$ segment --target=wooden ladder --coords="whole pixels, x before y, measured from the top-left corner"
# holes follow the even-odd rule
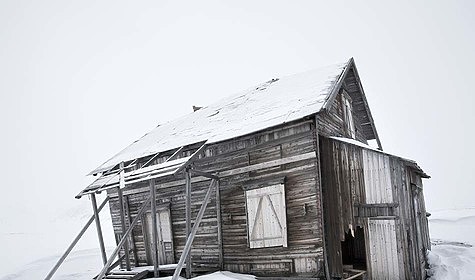
[[[135,280],[144,279],[146,276],[147,278],[148,270],[142,271],[135,271],[117,270],[113,270],[106,274],[106,276],[102,279],[111,279],[130,280]]]

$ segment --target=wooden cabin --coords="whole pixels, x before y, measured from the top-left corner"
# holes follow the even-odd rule
[[[382,148],[354,61],[344,63],[269,81],[170,122],[160,125],[91,172],[97,179],[76,197],[90,195],[95,206],[94,194],[106,191],[118,247],[110,257],[103,254],[104,268],[98,279],[108,276],[117,254],[122,269],[147,268],[157,276],[166,275],[167,267],[179,275],[182,270],[185,277],[221,270],[271,277],[304,277],[314,279],[425,279],[426,253],[430,248],[428,227],[423,195],[422,178],[429,178],[414,161],[383,152]],[[100,224],[96,218],[101,241]]]

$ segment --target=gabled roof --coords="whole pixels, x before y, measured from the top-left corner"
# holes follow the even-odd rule
[[[95,174],[109,170],[120,163],[154,154],[201,141],[205,141],[210,144],[230,139],[296,120],[319,112],[327,107],[326,103],[331,102],[343,83],[343,79],[354,66],[353,58],[347,62],[333,65],[302,73],[271,80],[249,89],[221,100],[211,105],[204,107],[199,110],[169,122],[160,125],[127,147],[90,173]]]

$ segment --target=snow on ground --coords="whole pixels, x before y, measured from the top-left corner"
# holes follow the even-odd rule
[[[220,271],[206,275],[200,276],[199,276],[192,279],[201,280],[252,280],[256,279],[254,276],[229,272],[230,271]],[[171,280],[172,278],[170,275],[169,277],[156,278],[152,278],[150,279],[165,280]]]
[[[434,211],[429,219],[432,244],[432,250],[429,254],[430,270],[431,280],[456,279],[475,279],[475,234],[475,208]],[[88,217],[78,216],[73,212],[84,213],[84,211],[74,211],[63,217],[59,217],[51,222],[51,229],[60,232],[40,235],[36,233],[4,232],[0,236],[4,249],[3,253],[8,252],[10,256],[25,255],[24,252],[28,252],[27,257],[15,262],[15,257],[1,259],[3,264],[8,264],[1,270],[0,280],[21,280],[42,279],[53,266],[58,259],[61,251],[65,249],[68,244]],[[99,272],[102,264],[93,227],[85,241],[80,242],[78,250],[71,253],[53,279],[58,280],[90,280]],[[194,278],[198,280],[253,280],[255,276],[239,274],[224,271]],[[111,232],[106,229],[106,237],[111,236]],[[104,225],[111,222],[104,217]],[[94,249],[83,249],[88,246],[97,248]],[[41,258],[41,254],[51,256]],[[109,242],[113,239],[109,238]]]
[[[475,229],[475,208],[470,208],[466,209],[456,209],[437,211],[433,211],[429,221],[432,244],[432,249],[429,255],[430,270],[431,280],[454,279],[475,279],[475,235],[473,234]]]
[[[99,249],[90,249],[86,250],[81,250],[72,252],[55,274],[53,278],[55,280],[91,280],[95,276],[96,276],[102,267],[102,263]],[[59,255],[52,256],[40,259],[23,266],[21,269],[2,278],[0,278],[2,280],[10,280],[43,279],[48,273],[60,257]],[[110,248],[109,253],[114,249]]]
[[[9,223],[0,220],[0,243],[2,247],[0,251],[0,279],[42,279],[38,276],[45,276],[48,270],[52,268],[55,263],[84,225],[92,214],[91,202],[86,198],[75,201],[75,206],[58,210],[56,215],[45,216],[33,221],[26,219],[29,217],[18,218],[18,223]],[[71,255],[66,260],[71,262],[69,267],[73,268],[74,260],[82,262],[81,257],[87,258],[90,263],[89,267],[94,267],[95,264],[101,264],[100,252],[96,249],[90,251],[90,248],[98,248],[98,242],[94,222],[90,227],[78,244]],[[106,246],[111,247],[115,245],[109,210],[107,205],[100,215]],[[78,268],[71,271],[81,271]],[[102,202],[102,197],[97,199]]]

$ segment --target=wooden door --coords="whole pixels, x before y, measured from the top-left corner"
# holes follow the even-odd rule
[[[162,208],[157,210],[156,216],[157,218],[157,225],[158,241],[157,243],[159,260],[159,264],[169,264],[174,263],[174,256],[173,235],[170,212],[169,208]],[[150,211],[145,214],[144,233],[146,248],[147,261],[149,265],[153,265],[153,254],[152,239],[153,235],[152,230],[152,215]]]
[[[398,259],[398,251],[396,235],[396,220],[384,219],[370,219],[368,221],[368,229],[370,254],[369,258],[370,262],[371,272],[372,279],[387,280],[400,279],[405,277],[400,275],[400,271]]]

